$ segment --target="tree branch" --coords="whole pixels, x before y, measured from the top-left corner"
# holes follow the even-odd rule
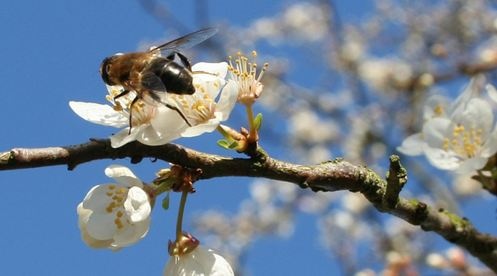
[[[173,144],[168,144],[161,146],[148,146],[135,142],[119,148],[112,148],[108,139],[96,140],[94,139],[87,143],[72,146],[31,149],[16,148],[6,152],[0,153],[0,170],[8,170],[59,165],[67,165],[69,170],[74,169],[77,165],[99,159],[114,159],[131,158],[131,163],[138,163],[144,158],[155,158],[187,167],[200,168],[203,173],[200,178],[205,179],[226,176],[242,176],[261,177],[295,183],[302,188],[309,188],[314,191],[327,191],[348,190],[352,192],[361,192],[379,211],[392,214],[414,225],[419,225],[423,230],[436,232],[447,240],[464,248],[497,273],[497,238],[480,232],[474,228],[466,218],[462,218],[443,209],[435,209],[420,201],[398,197],[400,191],[399,184],[405,180],[404,171],[400,166],[398,158],[391,158],[391,165],[388,185],[396,185],[392,193],[388,193],[387,181],[371,170],[363,166],[356,166],[340,159],[309,166],[287,163],[271,158],[261,151],[257,158],[250,159],[242,158],[230,158],[200,152]]]

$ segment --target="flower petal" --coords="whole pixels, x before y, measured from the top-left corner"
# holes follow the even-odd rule
[[[414,156],[423,154],[423,146],[425,142],[422,137],[424,136],[420,133],[417,133],[407,137],[397,149],[397,151],[398,151],[406,155]]]
[[[215,130],[220,123],[219,119],[217,118],[213,118],[215,119],[211,119],[205,123],[194,126],[188,128],[183,132],[181,134],[182,137],[195,137],[207,132],[211,132]]]
[[[136,175],[128,168],[124,166],[114,164],[116,165],[111,165],[106,168],[105,171],[106,176],[107,176],[114,179],[118,183],[124,186],[129,187],[135,186],[142,187],[143,187],[143,185],[142,181],[138,179]]]
[[[103,213],[99,212],[99,213],[94,212],[90,217],[86,226],[87,231],[89,235],[95,239],[100,240],[105,240],[112,239],[116,230],[116,226],[114,222],[115,216],[111,213]]]
[[[487,92],[489,97],[496,103],[497,103],[497,92],[496,88],[492,85],[491,84],[487,84],[486,87]]]
[[[439,148],[425,148],[425,154],[431,164],[436,167],[440,169],[447,170],[456,170],[461,165],[461,161],[454,152],[450,151],[446,151]]]
[[[194,72],[194,76],[198,74],[198,75],[202,75],[201,77],[208,81],[208,80],[212,80],[216,77],[224,79],[227,73],[228,69],[228,65],[226,62],[214,63],[199,62],[199,63],[194,64],[192,67],[192,72]],[[209,73],[207,74],[202,74],[202,72]]]
[[[131,223],[137,223],[149,218],[151,211],[151,207],[147,193],[142,189],[138,187],[132,187],[128,192],[128,196],[125,201],[123,205],[127,215],[130,219]]]
[[[479,157],[476,157],[462,161],[459,167],[455,172],[459,174],[466,174],[473,173],[477,170],[483,168],[486,164],[488,160],[488,158]]]
[[[436,117],[447,116],[446,112],[449,105],[449,100],[448,98],[441,95],[431,95],[427,100],[423,108],[423,118],[426,122],[428,120]]]
[[[466,108],[466,104],[470,101],[470,99],[477,97],[480,88],[485,80],[485,79],[481,74],[480,76],[474,77],[471,79],[470,83],[466,86],[462,92],[454,101],[450,107],[449,114],[451,114],[460,112],[460,109],[464,109]]]
[[[229,263],[221,256],[208,249],[204,249],[199,245],[195,250],[188,254],[180,256],[171,256],[165,268],[163,275],[170,276],[168,275],[189,276],[193,275],[226,276],[235,275]]]
[[[74,112],[83,119],[93,123],[108,126],[119,128],[124,127],[128,124],[128,118],[121,113],[114,110],[111,106],[102,104],[83,102],[70,101],[69,105]]]
[[[438,148],[442,148],[444,142],[446,138],[451,136],[449,134],[451,130],[452,121],[446,118],[442,117],[438,117],[430,120],[425,123],[422,130],[423,139],[429,147]]]
[[[491,131],[494,119],[492,108],[488,102],[478,98],[473,98],[466,104],[466,108],[457,113],[453,115],[452,120],[457,124],[463,125],[468,131],[472,129],[478,130],[482,130],[481,136],[487,137],[489,132]]]
[[[137,242],[145,236],[148,232],[150,224],[150,217],[146,218],[148,219],[133,224],[125,228],[124,231],[119,231],[114,237],[114,241],[113,246],[117,248],[124,247],[131,245]]]
[[[114,148],[118,148],[128,143],[135,141],[136,139],[145,128],[149,127],[150,126],[145,124],[137,127],[133,127],[131,133],[129,133],[129,127],[122,130],[115,134],[110,137],[111,142],[111,146]]]
[[[104,184],[102,185],[97,185],[93,187],[92,188],[87,194],[84,199],[82,203],[83,205],[81,206],[85,209],[88,209],[92,211],[104,211],[108,205],[109,201],[109,197],[105,194],[110,190],[109,187],[113,186],[115,187],[119,185],[111,184]]]
[[[236,82],[230,80],[224,87],[222,90],[220,98],[216,106],[216,111],[221,113],[220,120],[220,121],[224,121],[228,119],[231,112],[233,110],[237,100],[238,96],[238,86]]]

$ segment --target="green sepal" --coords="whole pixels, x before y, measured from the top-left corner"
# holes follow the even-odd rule
[[[219,146],[228,150],[235,149],[238,145],[239,144],[235,141],[232,141],[231,143],[224,139],[220,139],[222,140],[218,140],[217,143]]]
[[[164,210],[168,210],[169,209],[170,199],[170,193],[168,192],[162,201],[162,207]]]
[[[254,117],[253,124],[254,126],[257,131],[259,130],[262,124],[263,116],[261,113],[258,113],[255,118]]]

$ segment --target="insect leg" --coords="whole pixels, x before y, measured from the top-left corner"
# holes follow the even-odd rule
[[[137,95],[132,101],[130,104],[129,109],[129,129],[128,136],[131,132],[132,128],[132,113],[134,104],[140,99]]]
[[[113,99],[114,101],[119,98],[123,96],[128,94],[130,91],[128,90],[123,90],[122,92],[115,96],[114,97]]]
[[[185,116],[178,108],[167,103],[163,103],[165,106],[177,112],[187,124],[190,128],[192,126],[189,122]]]
[[[187,125],[191,127],[192,126],[184,114],[176,107],[170,104],[163,101],[162,100],[157,94],[152,92],[147,94],[154,100],[163,104],[170,109],[176,111],[187,124]]]
[[[128,134],[132,133],[131,132],[132,126],[132,108],[134,104],[138,101],[139,97],[135,97],[131,103],[129,107],[129,130]],[[123,90],[122,92],[117,95],[113,97],[114,102],[119,98],[126,95],[131,92],[128,90]],[[119,102],[118,105],[119,106],[120,106]]]

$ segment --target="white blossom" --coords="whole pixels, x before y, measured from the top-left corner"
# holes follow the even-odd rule
[[[424,113],[425,122],[420,133],[413,134],[405,139],[401,146],[396,149],[407,155],[425,155],[433,166],[446,170],[453,170],[459,173],[466,173],[483,168],[489,158],[497,151],[497,129],[494,122],[494,114],[490,103],[477,95],[479,84],[479,80],[473,79],[469,86],[464,91],[451,105],[433,104],[438,101],[428,101]],[[492,97],[493,91],[491,86],[486,86]]]
[[[128,168],[118,165],[111,165],[105,171],[106,175],[113,178],[117,183],[98,185],[93,187],[88,193],[82,202],[78,205],[77,210],[79,218],[79,227],[81,231],[83,241],[89,246],[95,248],[107,248],[115,250],[134,244],[145,236],[148,232],[150,221],[150,215],[152,206],[148,195],[143,189],[143,184]]]
[[[163,104],[153,102],[146,97],[137,101],[133,106],[132,112],[132,127],[130,132],[129,121],[130,112],[129,105],[136,95],[133,91],[124,96],[114,99],[123,91],[121,86],[109,86],[107,99],[111,102],[111,106],[102,104],[71,101],[69,104],[73,111],[82,118],[93,123],[118,128],[124,128],[110,138],[112,147],[117,148],[135,140],[147,145],[160,145],[165,144],[180,137],[190,137],[214,130],[220,122],[227,119],[236,101],[235,88],[231,85],[225,87],[225,78],[227,71],[227,63],[198,63],[192,66],[193,76],[193,81],[196,91],[193,95],[175,95],[168,93],[161,93],[161,101],[176,106],[187,119],[188,123],[184,120],[178,112],[167,107]],[[223,89],[218,102],[213,101]]]
[[[235,275],[229,263],[221,256],[217,254],[211,249],[206,249],[201,246],[197,246],[192,252],[183,255],[175,256],[171,256],[165,268],[163,275],[168,276],[226,276]]]
[[[191,126],[187,126],[186,122],[182,121],[183,127],[180,133],[181,137],[192,137],[200,135],[206,132],[211,132],[215,130],[221,122],[227,120],[236,103],[238,92],[237,86],[232,82],[226,83],[225,78],[228,68],[227,63],[223,62],[221,63],[197,63],[192,68],[195,77],[193,82],[196,92],[192,95],[169,95],[170,100],[180,111],[186,118]],[[168,131],[167,125],[163,125],[158,131]]]

